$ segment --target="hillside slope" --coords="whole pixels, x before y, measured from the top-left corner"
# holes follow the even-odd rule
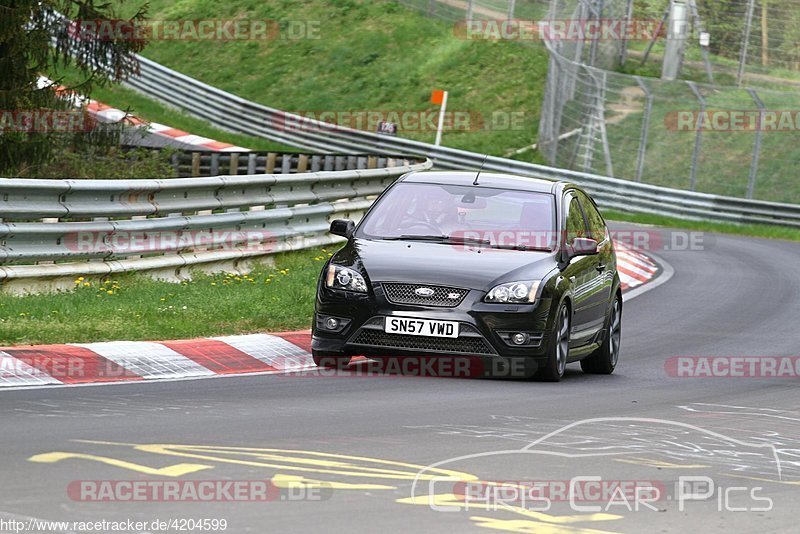
[[[315,116],[321,112],[436,112],[437,107],[429,102],[432,89],[445,89],[450,92],[448,109],[468,116],[470,131],[447,131],[442,144],[500,155],[509,150],[535,142],[548,58],[543,47],[531,47],[512,42],[469,41],[459,37],[452,24],[426,17],[393,2],[354,0],[234,0],[223,3],[206,0],[150,0],[150,20],[181,20],[234,19],[279,21],[284,38],[289,27],[306,28],[313,38],[235,41],[153,40],[143,55],[207,83],[270,106]],[[430,142],[434,140],[434,131],[401,128],[400,135]],[[130,11],[136,2],[129,2],[122,7]]]

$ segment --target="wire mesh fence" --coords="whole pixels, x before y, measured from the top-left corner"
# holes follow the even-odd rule
[[[800,150],[795,145],[800,128],[799,93],[734,85],[736,74],[728,75],[731,85],[721,85],[725,80],[718,67],[725,58],[717,53],[708,53],[701,72],[704,77],[710,72],[717,83],[711,84],[690,80],[666,80],[644,75],[639,76],[604,69],[633,70],[630,63],[640,63],[636,50],[645,51],[653,41],[651,56],[666,45],[655,30],[653,40],[639,34],[628,40],[610,39],[600,45],[586,40],[550,40],[546,43],[552,52],[539,133],[539,150],[551,164],[659,185],[730,196],[799,203],[800,185],[793,175],[800,158]],[[554,3],[554,18],[575,16],[589,20],[593,17],[608,20],[626,19],[627,0],[605,0],[602,11],[590,9],[582,0],[566,0]],[[650,21],[642,27],[657,28],[663,19],[653,18],[654,12],[632,11],[634,21]],[[721,48],[731,57],[736,57],[735,43],[745,45],[731,37],[731,44]],[[712,34],[722,34],[718,25],[707,23],[701,28]],[[697,3],[697,14],[710,10],[713,2]],[[738,70],[734,61],[727,66],[735,74]],[[686,58],[692,57],[692,47],[687,44]],[[687,17],[696,20],[689,9]]]
[[[671,0],[684,4],[687,33],[678,80],[660,79],[662,60],[668,45],[670,0],[401,0],[403,4],[458,24],[477,21],[516,22],[507,26],[472,23],[477,38],[514,39],[549,48],[551,55],[538,136],[538,150],[552,165],[652,184],[730,196],[800,203],[800,182],[795,177],[800,151],[797,141],[800,130],[800,0]],[[601,30],[589,37],[588,24],[596,23]],[[519,30],[527,25],[527,35]]]

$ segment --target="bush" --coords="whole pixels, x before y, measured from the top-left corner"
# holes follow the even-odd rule
[[[118,179],[122,180],[139,179],[163,179],[176,177],[176,171],[169,161],[172,151],[166,150],[158,151],[139,148],[135,149],[110,148],[89,146],[81,149],[66,148],[56,153],[49,162],[35,167],[26,167],[11,173],[9,176],[27,178],[75,179]]]

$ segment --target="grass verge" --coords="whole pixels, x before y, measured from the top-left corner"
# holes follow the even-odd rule
[[[120,340],[151,340],[184,339],[206,336],[294,330],[310,328],[318,275],[331,250],[317,248],[275,256],[274,266],[261,265],[245,277],[230,274],[210,275],[197,274],[192,280],[178,284],[157,281],[135,274],[114,277],[102,282],[77,279],[75,291],[17,297],[0,293],[0,346],[34,344]]]

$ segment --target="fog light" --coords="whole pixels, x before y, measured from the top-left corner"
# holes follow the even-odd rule
[[[325,321],[325,328],[329,330],[336,330],[339,326],[339,320],[336,318],[332,317],[328,317]]]
[[[517,333],[512,336],[512,342],[517,345],[522,345],[526,343],[528,339],[528,335],[521,333]]]

